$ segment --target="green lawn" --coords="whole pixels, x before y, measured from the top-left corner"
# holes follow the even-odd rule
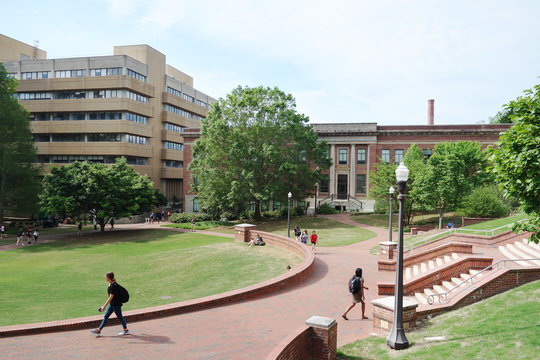
[[[328,247],[339,246],[343,246],[362,241],[372,238],[376,236],[375,232],[358,227],[341,223],[336,221],[320,217],[304,216],[291,219],[290,229],[292,238],[294,238],[294,226],[299,225],[302,231],[307,230],[310,236],[314,229],[318,235],[318,241],[317,246]],[[262,231],[274,233],[287,236],[287,220],[281,220],[270,222],[257,224],[257,229]]]
[[[205,230],[212,229],[212,232],[213,231],[218,228],[223,228],[230,227],[230,225],[225,225],[220,221],[204,221],[202,222],[197,222],[196,225],[195,229],[198,230]],[[191,223],[172,223],[168,224],[162,225],[162,227],[167,227],[183,229],[191,229]],[[233,232],[234,234],[234,229]]]
[[[540,293],[540,281],[536,281],[469,306],[438,316],[427,322],[426,326],[419,330],[407,333],[407,337],[411,345],[409,349],[398,351],[392,350],[387,347],[385,337],[372,337],[346,345],[338,350],[338,359],[413,359],[417,360],[448,359],[456,360],[481,359],[538,359],[540,348],[540,304],[538,300]],[[444,341],[428,341],[424,338],[444,336]]]
[[[130,290],[131,299],[123,308],[128,310],[187,300],[243,287],[254,284],[286,272],[287,265],[298,265],[302,260],[291,253],[269,246],[248,248],[242,244],[235,243],[232,239],[193,233],[180,233],[167,230],[140,230],[87,234],[79,239],[63,240],[0,252],[0,326],[21,323],[37,322],[85,316],[97,314],[97,308],[105,303],[107,296],[104,272],[115,271],[118,282]]]

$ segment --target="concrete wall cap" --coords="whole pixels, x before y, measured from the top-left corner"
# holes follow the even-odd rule
[[[381,242],[379,242],[380,245],[387,246],[393,245],[397,246],[398,244],[397,242],[385,241]]]
[[[235,229],[237,227],[244,228],[251,227],[255,227],[256,225],[249,224],[245,223],[246,224],[241,224],[235,225]]]
[[[308,319],[305,322],[306,325],[318,328],[323,328],[327,329],[331,326],[337,321],[334,319],[318,316],[313,316]]]
[[[392,311],[394,310],[394,296],[390,296],[388,297],[372,300],[372,304],[375,306],[381,307]],[[403,309],[406,310],[410,309],[415,308],[418,306],[418,302],[411,297],[403,297]]]

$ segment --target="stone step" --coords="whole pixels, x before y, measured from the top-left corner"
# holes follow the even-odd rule
[[[452,253],[452,256],[454,260],[455,260],[459,259],[459,255],[456,253]]]
[[[508,251],[506,247],[501,245],[501,246],[498,247],[500,252],[506,257],[509,259],[514,260],[519,260],[519,258],[509,251]],[[514,263],[519,265],[522,266],[527,266],[531,265],[527,262],[525,261],[515,261]]]
[[[454,288],[457,284],[455,284],[452,282],[446,281],[442,281],[442,286],[447,289],[445,290],[448,291]]]
[[[460,274],[460,277],[464,280],[468,280],[471,276],[471,275],[467,273],[464,273]]]
[[[428,304],[427,298],[423,295],[425,294],[419,293],[415,293],[415,295],[416,299],[420,302],[418,303],[426,305]]]
[[[450,256],[446,255],[444,257],[444,261],[447,263],[451,261],[451,260]]]
[[[447,289],[446,289],[439,285],[435,285],[434,284],[433,289],[436,293],[442,294],[447,292]]]
[[[453,284],[458,285],[462,283],[463,279],[454,277],[452,277],[451,280]]]
[[[419,274],[419,269],[417,265],[414,265],[413,268],[413,275],[416,276]]]
[[[421,273],[425,273],[427,272],[427,268],[426,263],[422,262],[420,265],[420,269]]]
[[[434,269],[435,267],[434,261],[430,260],[428,262],[428,266],[430,270]]]
[[[540,244],[537,244],[533,242],[531,242],[527,239],[523,239],[523,242],[534,249],[538,250],[539,252],[540,250]]]
[[[477,277],[481,277],[485,274],[481,273],[480,272],[479,270],[472,269],[469,271],[470,275],[476,275],[476,278]],[[479,274],[477,275],[475,274]]]
[[[405,279],[410,279],[411,277],[411,268],[409,267],[408,266],[405,270]]]
[[[533,249],[533,247],[532,247],[520,242],[517,242],[515,243],[516,247],[530,255],[532,255],[528,257],[540,258],[540,253]]]
[[[436,258],[436,262],[437,266],[442,266],[443,264],[443,262],[441,258]]]
[[[508,244],[506,245],[508,249],[520,258],[524,259],[531,258],[531,256],[530,255],[519,250],[512,244]],[[536,265],[540,265],[540,260],[531,260],[529,261]]]
[[[424,289],[424,291],[425,295],[430,296],[428,295],[433,295],[434,293],[435,292],[430,289]]]

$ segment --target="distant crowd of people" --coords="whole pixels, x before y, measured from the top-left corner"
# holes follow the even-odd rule
[[[308,238],[309,238],[313,252],[315,252],[316,246],[318,241],[318,237],[315,230],[313,230],[311,236],[308,235],[308,230],[301,231],[300,227],[297,224],[294,229],[294,233],[296,240],[301,242],[307,245]]]

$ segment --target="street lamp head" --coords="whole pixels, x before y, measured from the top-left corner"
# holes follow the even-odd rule
[[[392,195],[394,194],[395,190],[392,185],[389,189],[389,194]]]
[[[288,195],[289,200],[292,196],[292,194],[290,191],[288,194]]]
[[[409,170],[402,161],[396,170],[395,169],[396,179],[398,183],[402,182],[406,182],[408,180]]]

